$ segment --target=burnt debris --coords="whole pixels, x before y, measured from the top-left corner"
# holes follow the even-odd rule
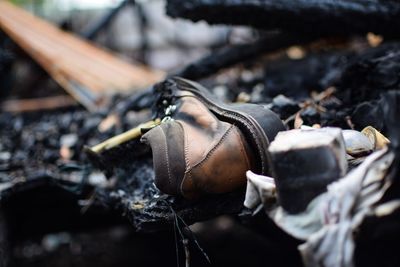
[[[61,111],[41,114],[30,113],[15,115],[5,113],[1,114],[2,136],[1,165],[3,181],[11,187],[15,183],[29,183],[36,173],[46,173],[55,179],[72,179],[72,183],[88,182],[84,178],[85,170],[89,169],[89,173],[94,171],[92,167],[88,165],[87,156],[81,152],[84,145],[94,145],[109,137],[134,127],[139,123],[138,118],[142,121],[150,120],[150,114],[131,111],[124,112],[125,116],[105,131],[99,131],[98,126],[107,117],[108,113],[90,113],[75,107]],[[115,205],[123,209],[138,229],[145,230],[148,224],[153,231],[172,219],[169,204],[188,222],[214,217],[216,214],[230,211],[234,213],[240,210],[242,198],[240,192],[231,196],[239,201],[217,206],[213,205],[219,202],[220,196],[197,204],[189,203],[181,200],[163,196],[153,198],[160,193],[153,187],[153,172],[151,166],[151,153],[146,147],[135,140],[104,154],[106,165],[111,171],[112,177],[119,176],[115,184],[108,188],[97,188],[98,197],[105,203]],[[339,75],[334,81],[340,81],[337,85],[337,93],[330,97],[337,97],[339,101],[333,104],[327,99],[319,101],[318,105],[309,106],[319,117],[312,122],[319,123],[323,126],[340,126],[344,128],[350,128],[346,117],[350,117],[357,129],[361,130],[364,125],[360,123],[362,119],[372,120],[368,116],[352,117],[361,106],[370,104],[377,108],[374,104],[378,100],[375,93],[366,94],[361,105],[356,101],[351,106],[351,97],[341,93],[350,91],[347,84],[352,84],[348,72],[344,71],[344,75]],[[345,62],[349,62],[347,69],[357,70],[357,66],[364,69],[365,65],[356,63],[366,60],[363,55],[370,61],[379,61],[382,57],[380,53],[373,57],[375,51],[380,51],[384,48],[378,48],[356,56],[349,56]],[[309,88],[307,83],[299,83],[296,89],[299,95],[295,94],[289,98],[299,108],[312,98],[305,99]],[[297,108],[287,110],[282,108],[282,104],[277,100],[268,105],[285,119],[299,112]],[[252,93],[258,90],[256,84],[247,82],[240,86]],[[361,86],[365,92],[376,92],[374,84],[366,83]],[[385,133],[389,127],[381,121],[373,126]],[[382,68],[377,66],[370,71],[378,73],[387,71],[387,66],[382,64]],[[257,101],[267,103],[272,99],[262,93]],[[61,144],[62,137],[71,137],[72,141],[66,147]],[[304,106],[301,113],[303,120],[310,119],[311,114],[304,111]],[[330,57],[342,58],[341,54],[334,53]],[[302,63],[298,61],[293,61],[294,66]],[[294,127],[293,122],[289,120],[289,127]],[[240,85],[241,77],[234,84]],[[318,109],[319,105],[323,108],[323,112]],[[333,81],[326,86],[335,85]],[[353,79],[358,79],[359,75],[355,75]],[[60,159],[60,153],[65,157]],[[324,56],[320,59],[324,63]],[[282,68],[278,63],[277,68]],[[104,162],[99,167],[104,167]],[[220,198],[225,199],[227,195]],[[7,190],[1,193],[6,194]],[[345,81],[341,77],[346,77]]]
[[[347,0],[332,1],[328,0],[316,1],[300,0],[302,1],[293,1],[287,0],[278,2],[273,0],[260,1],[244,0],[196,0],[192,1],[176,0],[170,0],[167,6],[167,13],[173,17],[182,17],[196,21],[205,20],[210,23],[215,24],[223,24],[246,25],[266,30],[281,30],[287,32],[300,32],[307,35],[318,33],[328,35],[366,34],[368,32],[396,36],[399,25],[398,17],[400,13],[400,4],[396,1],[371,0],[367,1]]]
[[[400,43],[394,39],[399,27],[400,4],[395,1],[355,1],[351,0],[329,1],[258,1],[236,0],[211,1],[199,0],[191,1],[169,0],[166,8],[170,16],[188,18],[194,21],[204,20],[213,24],[239,24],[272,31],[260,32],[260,38],[252,43],[223,47],[169,75],[196,80],[205,85],[221,102],[240,102],[257,103],[275,112],[284,123],[287,131],[278,135],[270,147],[268,157],[271,177],[261,178],[247,174],[254,199],[245,199],[245,187],[240,187],[236,191],[189,200],[182,197],[164,194],[155,185],[152,150],[136,138],[105,149],[90,149],[110,138],[132,129],[140,124],[154,119],[160,108],[166,106],[159,94],[168,95],[167,86],[150,87],[129,97],[117,95],[105,106],[95,112],[90,112],[73,103],[51,106],[45,111],[38,111],[45,106],[43,98],[26,101],[12,100],[3,103],[0,115],[0,231],[8,234],[0,236],[0,266],[7,266],[15,244],[53,232],[66,231],[87,231],[96,227],[107,227],[129,223],[135,233],[156,233],[171,238],[173,231],[178,231],[178,241],[187,245],[176,250],[184,254],[189,247],[205,257],[188,225],[225,215],[229,216],[277,247],[279,257],[284,257],[287,250],[290,264],[301,267],[300,253],[296,248],[306,241],[306,237],[293,235],[281,225],[288,226],[286,219],[314,208],[319,196],[333,194],[326,187],[358,168],[368,156],[375,156],[374,151],[388,147],[385,155],[395,155],[383,181],[389,185],[382,197],[370,211],[354,234],[354,261],[358,267],[383,262],[388,266],[397,266],[399,261],[395,248],[398,242],[394,237],[400,232],[398,202],[400,196],[398,167],[399,161],[399,135]],[[0,42],[0,84],[5,87],[13,57]],[[386,41],[382,44],[369,43],[362,36],[369,32],[381,34]],[[149,127],[138,131],[137,135],[150,131]],[[382,134],[380,144],[377,143],[375,134]],[[265,186],[264,191],[257,189],[258,183]],[[262,204],[268,213],[260,212]],[[284,209],[274,213],[279,205]],[[372,137],[365,133],[367,126]],[[272,259],[278,266],[281,260]],[[214,110],[216,116],[224,116]],[[261,200],[263,193],[268,199]]]

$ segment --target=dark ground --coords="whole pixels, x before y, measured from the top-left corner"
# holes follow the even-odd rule
[[[199,203],[192,203],[160,194],[153,185],[153,172],[149,149],[134,141],[104,155],[108,173],[111,179],[107,180],[93,166],[83,151],[84,145],[93,145],[109,137],[122,132],[150,118],[150,111],[133,111],[139,107],[132,104],[130,110],[121,115],[120,121],[105,131],[100,131],[98,125],[110,114],[108,109],[91,114],[79,107],[43,113],[12,114],[0,113],[0,195],[12,246],[11,253],[17,266],[177,266],[176,244],[174,232],[184,228],[183,221],[189,224],[218,217],[209,222],[193,225],[192,229],[210,258],[213,266],[283,266],[297,266],[301,263],[295,249],[296,241],[289,239],[279,244],[281,233],[277,234],[266,218],[252,220],[243,215],[243,191],[207,199]],[[369,124],[386,134],[389,127],[382,118],[381,93],[400,88],[400,43],[383,44],[377,48],[369,48],[367,44],[358,40],[346,49],[326,49],[305,47],[306,57],[294,60],[282,53],[237,66],[201,81],[227,102],[247,97],[252,102],[266,104],[288,122],[288,127],[293,129],[294,115],[299,111],[305,124],[310,125],[317,123],[323,126],[335,126],[360,130]],[[206,266],[205,260],[190,238],[191,266]],[[333,94],[314,96],[330,87],[336,88]],[[184,265],[184,251],[179,244],[180,267]],[[69,157],[59,157],[62,148],[67,150]],[[70,140],[66,149],[62,142],[62,137]],[[283,93],[287,98],[276,97]],[[177,219],[179,227],[173,227]]]

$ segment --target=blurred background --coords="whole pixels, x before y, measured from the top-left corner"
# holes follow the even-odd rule
[[[215,49],[230,43],[248,42],[254,38],[254,32],[247,27],[210,26],[204,22],[195,23],[181,19],[172,19],[165,14],[165,0],[141,0],[137,1],[115,0],[14,0],[13,2],[23,7],[36,15],[59,25],[65,29],[86,37],[108,48],[121,53],[130,59],[140,61],[160,70],[171,71],[201,57],[211,50]],[[110,23],[95,34],[91,32],[101,20],[105,18],[110,11],[119,9]]]
[[[168,73],[172,73],[220,48],[236,44],[248,43],[258,39],[258,33],[250,28],[238,26],[211,26],[204,22],[193,23],[187,20],[170,18],[165,13],[165,0],[13,0],[12,2],[33,14],[50,22],[65,30],[72,32],[109,50],[125,60],[134,64],[139,62],[152,68]],[[28,238],[14,238],[13,250],[9,252],[15,266],[184,266],[185,253],[178,237],[171,231],[144,234],[136,233],[131,225],[124,218],[111,226],[102,227],[92,226],[86,231],[77,231],[53,232],[43,235],[30,234]],[[285,253],[279,246],[240,225],[235,217],[223,216],[210,221],[193,225],[191,229],[198,239],[201,247],[210,257],[212,266],[228,265],[233,266],[256,266],[265,261],[265,249],[269,250],[268,255],[275,255],[270,261],[277,264]],[[50,79],[44,70],[22,49],[0,32],[0,52],[4,52],[4,64],[0,64],[0,88],[0,94],[12,99],[27,98],[39,98],[66,93],[54,80]],[[210,265],[199,248],[191,244],[191,266]],[[46,199],[47,203],[58,203],[63,202],[51,194],[45,194],[32,199]],[[0,122],[8,126],[18,122],[14,117],[9,119],[4,112]],[[41,165],[48,160],[39,159],[46,153],[39,152],[30,158]],[[75,117],[67,112],[60,111],[60,116]],[[47,219],[51,222],[56,215],[49,213]],[[51,118],[49,124],[54,125],[58,119]],[[24,123],[36,120],[24,117]],[[14,175],[4,175],[6,182]],[[285,260],[285,262],[298,261],[298,258]],[[57,144],[60,130],[55,132]],[[90,124],[89,117],[81,120]],[[14,177],[23,177],[26,175],[18,173]],[[28,161],[28,156],[17,161]],[[218,88],[226,94],[227,88]],[[9,148],[0,146],[0,151]],[[34,173],[40,168],[35,165]],[[0,212],[0,226],[3,221]],[[55,159],[58,159],[57,148]],[[107,116],[107,112],[99,114]],[[21,140],[27,140],[25,135]],[[10,51],[13,55],[8,57]],[[11,229],[16,226],[10,225]]]
[[[183,77],[199,80],[219,98],[227,102],[248,102],[262,104],[274,111],[292,128],[299,124],[361,129],[368,125],[377,125],[383,121],[375,109],[379,88],[390,89],[398,86],[398,64],[382,64],[383,72],[373,60],[373,67],[364,69],[365,63],[357,65],[364,52],[375,48],[380,61],[382,50],[396,63],[398,46],[379,47],[384,40],[382,36],[364,32],[347,36],[337,35],[337,25],[330,37],[329,30],[316,33],[309,31],[309,24],[298,24],[304,31],[285,32],[274,27],[261,30],[244,26],[210,25],[203,21],[195,22],[167,17],[165,0],[11,0],[19,7],[109,51],[118,58],[131,63],[129,70],[140,70],[133,75],[123,74],[150,83],[128,91],[111,94],[107,84],[99,90],[96,86],[105,84],[99,78],[107,76],[111,63],[98,60],[97,54],[83,45],[76,45],[80,53],[71,53],[73,45],[60,42],[57,34],[48,39],[42,38],[45,34],[32,28],[35,38],[28,39],[30,31],[24,25],[28,19],[22,18],[19,25],[13,19],[17,20],[11,9],[8,20],[30,45],[28,50],[0,30],[0,174],[0,199],[4,202],[4,192],[8,193],[8,206],[1,203],[0,216],[0,267],[2,256],[17,266],[184,266],[186,261],[183,243],[174,221],[166,225],[168,229],[156,232],[135,232],[138,222],[132,222],[132,214],[140,214],[140,218],[153,227],[152,215],[171,220],[171,209],[153,203],[153,174],[150,150],[135,150],[137,144],[127,146],[105,162],[117,170],[110,179],[90,164],[84,150],[84,146],[93,146],[111,137],[133,128],[151,117],[150,107],[154,102],[154,95],[149,89],[156,82],[144,75],[149,68],[160,81],[169,74],[186,73]],[[298,242],[281,231],[265,215],[257,217],[242,210],[243,194],[239,193],[233,200],[215,201],[230,203],[239,210],[229,212],[213,204],[218,212],[206,205],[204,220],[215,217],[211,220],[194,224],[183,230],[188,237],[191,230],[199,241],[200,247],[192,239],[189,245],[191,266],[302,266],[297,248]],[[71,89],[59,82],[51,71],[62,67],[70,71],[72,77],[83,84],[89,79],[93,87],[79,87],[81,98],[71,93]],[[85,105],[86,96],[99,92],[99,97],[109,98],[107,103],[94,110]],[[33,44],[40,44],[49,60],[40,61]],[[151,211],[136,211],[137,203],[150,206]],[[117,83],[119,78],[114,71],[111,75]],[[60,55],[76,57],[60,60]],[[333,20],[327,19],[328,23],[320,25],[330,26]],[[2,244],[10,250],[3,253]],[[102,101],[92,97],[95,104]],[[246,216],[255,220],[243,221]],[[80,65],[80,58],[88,60]],[[118,166],[119,160],[127,166]],[[203,250],[209,255],[209,264]],[[208,13],[218,17],[221,13]],[[363,106],[363,101],[372,101]],[[234,214],[221,216],[215,214]]]

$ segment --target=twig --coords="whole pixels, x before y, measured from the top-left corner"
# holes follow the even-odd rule
[[[203,78],[216,73],[218,71],[224,68],[230,67],[236,64],[248,61],[265,53],[271,52],[294,45],[298,45],[308,43],[319,38],[313,35],[304,36],[300,36],[296,34],[278,33],[273,33],[265,34],[263,37],[253,43],[236,45],[222,48],[190,64],[173,75],[195,80]]]
[[[190,256],[189,243],[189,239],[187,239],[181,230],[179,225],[179,221],[183,224],[190,234],[194,242],[209,264],[211,264],[211,262],[208,256],[201,246],[200,245],[197,239],[186,223],[175,211],[167,201],[164,201],[169,208],[173,214],[174,218],[174,227],[175,241],[176,239],[176,229],[177,229],[182,239],[182,243],[184,247],[185,255],[185,266],[188,267],[190,266]],[[176,252],[178,260],[178,267],[179,267],[179,256],[177,242],[176,243]]]
[[[246,25],[267,30],[273,30],[278,29],[288,32],[302,33],[306,35],[318,33],[325,35],[336,35],[365,34],[369,32],[373,32],[379,34],[395,36],[398,34],[397,30],[400,26],[400,22],[398,18],[400,14],[400,5],[398,0],[372,1],[346,0],[320,0],[316,1],[304,0],[283,0],[279,1],[273,0],[194,0],[190,1],[180,0],[169,0],[167,4],[167,12],[170,16],[190,19],[194,21],[204,20],[211,24]]]
[[[178,226],[177,225],[176,215],[174,213],[174,230],[175,246],[176,251],[177,265],[178,267],[180,266],[179,261],[179,250],[177,236],[177,232],[176,230]]]
[[[133,139],[138,138],[141,134],[141,129],[146,128],[150,128],[155,126],[159,124],[159,120],[153,120],[155,121],[150,121],[142,124],[130,130],[118,135],[106,140],[103,142],[97,145],[92,147],[93,148],[86,147],[86,149],[96,154],[120,145],[121,144]]]
[[[190,233],[191,237],[199,250],[203,255],[209,264],[211,264],[211,262],[208,256],[208,255],[200,245],[196,237],[184,220],[178,215],[176,213],[176,215],[181,221],[185,226],[189,233]]]
[[[190,255],[189,246],[188,248],[189,243],[188,239],[184,239],[183,238],[182,243],[184,247],[185,255],[185,267],[190,267]]]

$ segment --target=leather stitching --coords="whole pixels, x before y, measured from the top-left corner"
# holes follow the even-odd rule
[[[219,141],[218,142],[207,154],[201,161],[188,170],[189,174],[194,170],[201,167],[213,154],[217,149],[223,142],[234,128],[234,127],[232,124],[226,131]],[[204,192],[204,187],[203,190]]]
[[[176,121],[182,128],[184,136],[184,157],[186,165],[184,176],[181,182],[179,189],[182,195],[184,195],[183,189],[183,185],[187,177],[186,175],[187,173],[189,177],[187,178],[191,179],[191,174],[187,171],[190,170],[190,163],[188,157],[188,145],[187,134],[184,130],[183,126],[182,125],[179,121]]]
[[[245,159],[248,171],[251,167],[250,166],[249,160],[245,152],[246,151],[245,148],[244,144],[242,140],[242,138],[238,131],[234,131],[235,135],[239,138],[239,142],[242,149],[241,150],[242,157]]]
[[[202,165],[208,160],[215,151],[223,142],[232,130],[234,126],[232,124],[226,131],[224,134],[215,146],[211,149],[210,150],[207,154],[200,162],[193,166],[194,167],[188,170],[189,172],[193,169]]]
[[[171,174],[169,161],[168,154],[168,146],[165,133],[162,127],[160,127],[161,130],[165,138],[164,139],[165,147],[165,151],[166,161],[168,177],[169,185],[171,188],[172,184],[172,179]]]
[[[215,101],[211,100],[211,101],[214,106],[215,104],[215,108],[206,103],[202,98],[207,98],[207,96],[204,96],[202,92],[202,87],[189,82],[178,79],[173,79],[176,81],[177,85],[179,85],[181,90],[186,90],[190,91],[193,89],[201,93],[200,97],[198,96],[194,96],[199,100],[207,107],[212,111],[214,109],[221,109],[225,112],[229,112],[223,107],[216,107],[219,106],[213,102]],[[231,114],[240,120],[250,132],[256,144],[259,155],[261,159],[261,163],[262,173],[264,174],[266,171],[266,167],[263,158],[263,152],[261,149],[262,146],[257,137],[257,135],[252,127],[249,127],[246,122],[250,120],[246,118],[246,117],[240,114]],[[253,126],[254,128],[254,123],[255,122],[251,121],[250,122]]]

